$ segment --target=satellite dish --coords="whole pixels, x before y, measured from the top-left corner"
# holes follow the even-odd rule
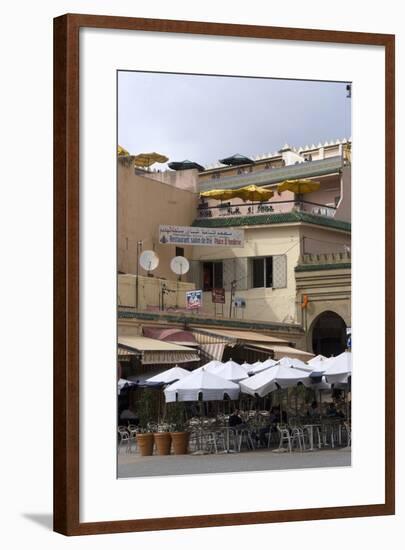
[[[154,251],[150,250],[146,250],[141,253],[139,260],[139,262],[142,268],[147,271],[147,272],[152,271],[158,267],[159,263],[159,259],[157,255]]]
[[[185,257],[181,256],[175,256],[171,261],[170,266],[172,271],[180,277],[188,272],[190,267],[189,262]]]

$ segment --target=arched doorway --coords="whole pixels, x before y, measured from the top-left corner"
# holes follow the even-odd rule
[[[335,356],[345,351],[346,347],[346,325],[343,319],[337,314],[331,311],[325,311],[316,318],[312,325],[312,348],[315,355],[321,354],[327,357]]]

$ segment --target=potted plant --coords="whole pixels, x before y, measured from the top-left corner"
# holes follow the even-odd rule
[[[154,436],[153,432],[150,428],[150,421],[152,416],[153,406],[153,397],[151,389],[145,388],[139,392],[139,394],[136,405],[139,422],[140,431],[136,436],[138,448],[141,456],[150,456],[153,454],[154,440]]]
[[[157,455],[169,455],[171,450],[171,442],[172,442],[170,430],[171,430],[171,426],[168,424],[162,424],[158,426],[158,430],[154,434],[154,440],[156,448]]]
[[[186,431],[185,412],[184,404],[180,402],[168,404],[168,418],[173,427],[173,431],[171,431],[171,437],[174,455],[187,454],[188,452],[189,432]]]

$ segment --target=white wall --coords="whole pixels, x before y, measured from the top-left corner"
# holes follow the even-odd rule
[[[52,384],[51,375],[52,353],[52,247],[52,17],[67,12],[75,12],[244,23],[375,32],[398,33],[397,52],[397,70],[399,86],[397,113],[398,120],[404,118],[405,50],[405,30],[401,21],[399,3],[393,0],[372,3],[341,1],[338,9],[325,9],[324,0],[308,0],[303,10],[299,0],[290,0],[287,11],[283,3],[235,0],[231,3],[208,0],[199,4],[179,0],[142,3],[123,0],[118,4],[112,0],[45,0],[39,3],[17,0],[3,5],[2,55],[2,146],[1,181],[9,196],[1,201],[2,267],[2,313],[6,307],[2,329],[1,372],[8,378],[1,384],[2,424],[2,494],[4,506],[0,539],[6,549],[29,547],[57,550],[63,548],[110,549],[118,547],[197,549],[228,547],[245,549],[253,545],[307,550],[321,543],[331,550],[364,546],[371,550],[389,546],[396,548],[405,531],[404,461],[405,457],[403,430],[398,431],[398,481],[397,516],[253,526],[102,536],[68,539],[50,532],[52,502]],[[29,425],[22,441],[14,438],[15,421]],[[397,125],[398,151],[405,148],[405,125]],[[398,247],[399,281],[404,277],[403,248]],[[398,157],[398,182],[405,179],[404,160]],[[398,235],[405,236],[405,216],[398,216]],[[397,205],[404,204],[405,189],[398,185]],[[405,402],[398,402],[398,425],[405,414]],[[26,286],[27,277],[32,291],[21,297],[18,289]],[[398,369],[398,386],[404,388],[404,369]],[[405,299],[404,286],[398,285],[398,303]],[[398,350],[398,366],[405,363],[403,347]],[[398,335],[403,334],[405,327],[403,318],[398,320]],[[30,329],[22,333],[21,326],[26,326]],[[15,169],[23,164],[24,170]]]

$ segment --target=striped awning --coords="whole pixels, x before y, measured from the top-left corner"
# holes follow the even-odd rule
[[[118,347],[118,359],[120,362],[124,361],[128,363],[135,354],[134,352],[124,348],[121,348],[119,345]]]
[[[302,361],[306,361],[314,357],[314,354],[290,346],[284,345],[279,345],[256,343],[249,344],[249,348],[254,348],[258,350],[267,351],[272,354],[274,359],[277,360],[281,359],[283,357],[287,357],[301,359]]]
[[[201,361],[199,355],[194,349],[174,344],[140,336],[126,336],[118,338],[118,356],[123,350],[139,357],[142,364],[146,365],[155,364],[175,364]]]
[[[209,343],[207,344],[200,344],[200,356],[204,363],[207,363],[213,360],[222,361],[223,354],[226,343]]]

